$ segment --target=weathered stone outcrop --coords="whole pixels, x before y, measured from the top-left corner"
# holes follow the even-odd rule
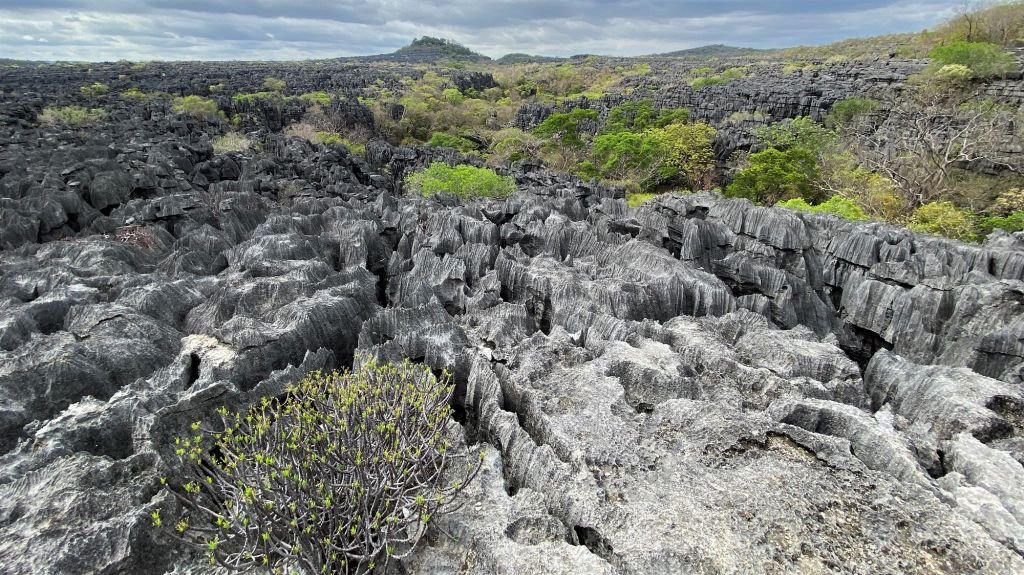
[[[1024,251],[1020,237],[1001,235],[972,247],[888,226],[766,208],[710,194],[661,197],[631,211],[621,190],[519,164],[504,171],[516,179],[519,191],[508,199],[468,202],[443,194],[429,199],[402,194],[404,175],[433,161],[479,162],[448,151],[370,143],[365,157],[276,135],[262,137],[260,151],[216,155],[209,142],[224,126],[183,119],[153,102],[126,105],[92,134],[38,126],[30,109],[5,108],[0,135],[0,558],[5,573],[207,573],[203,558],[160,536],[149,524],[149,512],[171,504],[158,479],[177,475],[171,440],[219,407],[242,408],[314,370],[350,367],[371,358],[418,361],[455,376],[454,412],[470,449],[485,448],[484,467],[459,512],[439,518],[428,542],[393,572],[432,574],[463,573],[992,573],[1024,572],[1024,392]],[[228,83],[242,87],[276,74],[301,89],[322,80],[256,64]],[[48,71],[37,88],[71,99]],[[158,77],[153,83],[184,90],[192,79]],[[195,83],[211,83],[213,69],[198,65]],[[44,99],[26,96],[24,105],[41,107]]]

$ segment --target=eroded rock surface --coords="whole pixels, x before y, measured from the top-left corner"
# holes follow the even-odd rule
[[[443,195],[430,199],[401,195],[401,176],[433,159],[462,160],[452,153],[371,143],[364,160],[344,150],[266,135],[260,153],[214,155],[209,135],[220,128],[182,119],[156,104],[144,104],[94,134],[40,128],[27,118],[0,124],[0,342],[0,562],[5,573],[207,573],[202,561],[154,534],[147,514],[166,503],[158,478],[175,474],[169,440],[222,405],[235,409],[272,394],[309,371],[351,366],[368,358],[417,360],[456,377],[455,411],[473,448],[487,449],[484,466],[461,511],[440,519],[428,542],[395,573],[993,573],[1024,573],[1024,239],[1003,234],[975,247],[918,235],[889,226],[759,207],[710,194],[664,197],[628,210],[622,191],[522,165],[510,169],[520,191],[508,200],[467,202]]]

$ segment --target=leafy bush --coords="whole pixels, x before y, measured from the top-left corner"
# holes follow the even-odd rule
[[[240,93],[236,94],[232,97],[232,101],[237,104],[251,104],[260,101],[269,101],[277,103],[282,103],[284,99],[282,95],[278,92],[270,91],[260,91],[262,92],[248,93]]]
[[[311,104],[318,104],[322,106],[329,106],[333,103],[333,98],[327,91],[315,91],[313,92],[305,93],[297,97],[301,100]]]
[[[706,87],[726,83],[726,80],[719,76],[711,76],[707,77],[690,79],[690,86],[695,90],[700,90]]]
[[[465,101],[465,97],[457,88],[447,88],[442,91],[442,96],[443,100],[452,105],[460,105]]]
[[[516,128],[506,128],[493,134],[490,149],[495,160],[512,162],[538,156],[541,145],[541,141],[533,135]]]
[[[365,155],[366,143],[354,141],[338,133],[334,132],[318,131],[315,135],[314,141],[328,146],[335,145],[341,145],[347,148],[350,153],[362,156]]]
[[[759,140],[767,146],[776,148],[781,150],[796,147],[800,147],[813,152],[826,147],[835,141],[835,134],[808,117],[798,117],[790,121],[785,121],[757,128],[755,134]]]
[[[716,130],[708,124],[701,122],[690,124],[671,124],[657,131],[657,137],[661,139],[667,151],[667,162],[679,176],[685,186],[694,190],[703,190],[711,187],[716,165],[713,144],[717,134]]]
[[[188,115],[196,119],[208,120],[221,117],[222,113],[214,100],[205,98],[195,95],[186,96],[175,98],[172,103],[172,110],[177,113]]]
[[[910,228],[915,231],[934,235],[938,235],[961,241],[973,241],[977,239],[974,217],[968,210],[962,209],[947,201],[939,201],[921,205],[912,215],[910,219]]]
[[[437,147],[453,148],[461,152],[470,152],[477,149],[477,144],[469,139],[457,135],[439,132],[434,132],[427,144],[428,146]]]
[[[580,124],[587,120],[597,120],[599,115],[597,111],[588,109],[575,109],[570,112],[552,114],[533,130],[535,135],[546,138],[558,137],[564,146],[581,147],[585,144],[580,136]]]
[[[735,126],[750,122],[763,122],[766,118],[764,114],[758,111],[751,112],[745,111],[737,111],[729,115],[726,119],[726,124]]]
[[[413,192],[427,196],[447,192],[466,199],[481,198],[504,198],[516,192],[516,181],[510,176],[500,176],[492,170],[468,165],[460,165],[453,168],[442,162],[435,162],[425,169],[406,176],[406,183]]]
[[[1011,188],[1000,194],[990,208],[989,211],[997,215],[1004,216],[1017,212],[1024,211],[1024,188],[1016,187]]]
[[[62,124],[71,127],[83,127],[92,125],[101,122],[107,118],[107,114],[106,110],[98,108],[87,108],[76,106],[70,106],[66,107],[45,107],[38,117],[38,121],[42,124],[47,125],[58,125]]]
[[[928,54],[940,68],[945,66],[956,65],[966,66],[970,70],[972,78],[981,79],[986,79],[1005,74],[1016,69],[1016,62],[1012,55],[997,45],[983,42],[955,41],[935,48]]]
[[[729,196],[746,198],[756,202],[771,205],[781,200],[798,197],[805,198],[812,197],[815,191],[814,182],[818,175],[818,168],[815,156],[804,147],[795,147],[782,151],[772,147],[751,155],[749,166],[738,173],[726,191]]]
[[[697,90],[718,84],[725,84],[734,80],[737,80],[746,76],[746,68],[730,68],[717,75],[712,74],[712,69],[706,67],[704,68],[698,68],[690,71],[690,75],[695,77],[690,80],[690,88]]]
[[[818,205],[813,205],[809,204],[802,198],[795,198],[776,204],[777,206],[794,210],[815,213],[824,213],[839,216],[849,220],[856,221],[868,220],[868,217],[857,203],[850,199],[837,195],[830,198],[826,201]]]
[[[447,376],[437,380],[427,368],[406,362],[398,365],[369,363],[350,373],[314,374],[288,387],[286,399],[266,398],[243,414],[219,409],[220,423],[215,430],[194,422],[188,435],[174,441],[187,480],[171,489],[185,513],[165,520],[179,538],[206,551],[211,562],[240,571],[271,567],[278,573],[301,567],[307,573],[366,574],[411,552],[432,520],[457,508],[456,497],[475,476],[480,464],[454,454],[455,425],[448,402],[454,389]],[[153,513],[153,523],[160,527],[165,524],[160,508]]]
[[[732,67],[723,71],[721,75],[721,79],[727,82],[737,79],[744,78],[746,75],[747,70],[743,67]]]
[[[596,136],[593,143],[592,156],[597,174],[606,179],[615,181],[628,180],[635,181],[643,190],[652,187],[676,175],[679,170],[667,162],[669,153],[664,139],[660,137],[658,129],[639,132],[624,131]]]
[[[243,152],[248,150],[251,145],[251,141],[245,136],[237,132],[230,132],[214,139],[212,143],[215,154],[223,154],[231,152]]]
[[[283,92],[286,88],[286,82],[280,79],[272,77],[266,77],[263,82],[262,86],[265,90],[273,92]]]
[[[859,117],[870,114],[876,110],[880,103],[876,100],[869,98],[857,96],[845,99],[835,103],[829,112],[825,120],[825,125],[830,128],[840,128],[849,125]]]
[[[121,93],[121,97],[127,99],[133,100],[142,101],[149,99],[150,95],[146,93],[137,87],[131,87]]]
[[[665,108],[656,112],[651,101],[646,99],[625,102],[610,109],[602,133],[612,133],[624,131],[641,131],[650,127],[663,127],[675,123],[687,123],[690,118],[690,111],[684,108],[673,109]]]
[[[82,86],[79,90],[82,95],[91,98],[95,98],[107,94],[110,89],[106,83],[94,82],[93,84]]]
[[[982,218],[979,224],[979,228],[980,234],[986,236],[996,229],[1001,229],[1008,232],[1015,232],[1024,231],[1024,211],[1018,211],[1004,217],[995,216]]]
[[[659,195],[655,193],[631,193],[627,195],[627,206],[634,209]]]

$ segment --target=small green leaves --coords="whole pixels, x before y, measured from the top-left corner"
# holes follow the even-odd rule
[[[162,527],[161,511],[158,507],[150,515],[153,527],[159,528]]]
[[[269,572],[288,572],[282,561],[312,560],[310,572],[352,572],[345,564],[361,565],[355,573],[365,575],[375,560],[395,555],[398,543],[415,545],[425,525],[458,494],[479,469],[478,458],[448,438],[456,436],[449,403],[454,389],[448,373],[438,379],[427,366],[410,363],[390,364],[367,360],[352,373],[313,373],[287,387],[287,396],[262,398],[237,413],[222,406],[216,410],[222,425],[204,429],[201,422],[190,423],[188,434],[175,440],[174,450],[184,463],[182,484],[172,488],[185,509],[173,530],[182,540],[197,545],[217,561],[236,563],[244,570],[264,565]],[[410,532],[420,534],[407,541]]]

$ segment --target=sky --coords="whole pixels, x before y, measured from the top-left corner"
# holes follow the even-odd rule
[[[722,0],[701,2],[689,0],[565,0],[557,2],[534,0],[339,0],[324,2],[297,0],[0,0],[0,58],[35,60],[291,60],[389,53],[422,35],[449,38],[493,58],[512,52],[557,56],[588,54],[631,56],[665,52],[717,43],[758,48],[822,44],[851,37],[918,31],[932,27],[949,17],[964,0]]]

